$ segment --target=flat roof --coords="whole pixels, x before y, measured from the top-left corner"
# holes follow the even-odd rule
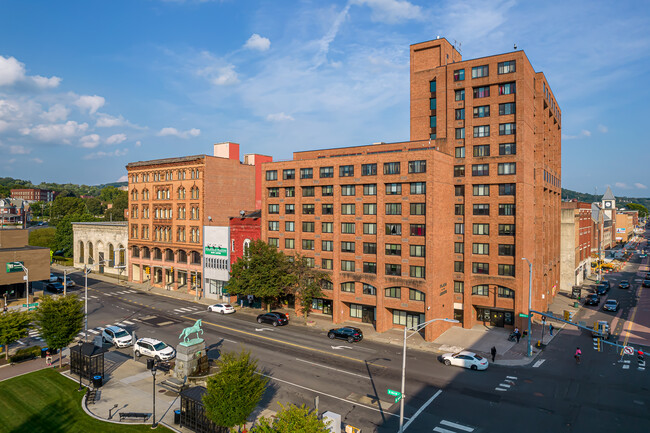
[[[198,155],[179,157],[158,159],[154,160],[144,161],[140,161],[128,163],[126,166],[128,168],[140,167],[150,165],[156,165],[172,163],[181,162],[187,162],[197,160],[205,159],[207,155],[203,154],[202,155]]]
[[[73,222],[70,224],[77,225],[94,225],[113,226],[127,226],[129,222],[125,221],[120,221],[108,222],[100,221],[98,222]]]

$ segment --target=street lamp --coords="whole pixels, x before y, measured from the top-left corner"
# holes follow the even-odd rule
[[[407,339],[414,335],[431,323],[438,321],[442,321],[450,323],[460,323],[458,320],[445,318],[436,318],[412,327],[404,327],[403,351],[402,368],[401,389],[400,412],[399,433],[403,433],[404,409],[405,376],[406,366],[406,354],[407,344],[406,346]],[[414,331],[410,335],[406,335],[408,330]]]
[[[155,363],[152,367],[151,371],[153,379],[153,402],[152,421],[152,425],[151,429],[156,428],[155,413],[155,396],[156,392],[155,385],[156,371],[157,369]]]
[[[528,339],[527,356],[530,357],[532,356],[531,328],[531,320],[532,298],[532,263],[526,258],[522,256],[522,260],[524,260],[528,263],[529,269],[529,285],[528,308]]]
[[[19,262],[22,268],[26,275],[24,278],[26,283],[26,304],[29,311],[29,273],[28,268],[26,268],[23,264]]]

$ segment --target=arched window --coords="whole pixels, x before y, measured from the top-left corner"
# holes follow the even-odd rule
[[[515,295],[515,291],[509,288],[501,286],[498,286],[498,297],[503,298],[510,298],[514,299]]]
[[[88,259],[87,264],[93,264],[94,262],[94,255],[93,246],[92,242],[89,242],[88,245]]]
[[[186,251],[182,250],[178,250],[177,255],[177,262],[186,264],[187,262],[187,255]]]
[[[132,257],[137,258],[139,258],[140,254],[140,250],[138,246],[132,246]]]
[[[145,259],[149,259],[150,257],[150,249],[147,247],[142,247],[142,258]]]
[[[81,241],[79,241],[79,253],[78,262],[80,263],[84,263],[84,243]]]
[[[115,253],[114,248],[112,244],[109,244],[108,247],[109,256],[108,259],[108,267],[114,267],[115,265]]]

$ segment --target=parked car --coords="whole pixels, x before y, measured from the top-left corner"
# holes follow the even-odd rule
[[[215,312],[223,314],[230,314],[235,312],[235,309],[229,304],[216,304],[208,306],[208,311],[213,312]]]
[[[50,275],[49,282],[52,283],[57,282],[61,282],[63,277],[63,276],[51,273]]]
[[[619,307],[619,303],[617,300],[613,299],[608,299],[605,303],[603,307],[603,310],[607,311],[611,311],[615,312],[618,311]]]
[[[441,355],[440,360],[446,365],[452,365],[467,368],[474,370],[484,370],[488,368],[488,360],[472,352],[465,351],[454,353],[448,353]]]
[[[133,343],[133,339],[132,335],[122,328],[115,326],[108,326],[103,330],[102,335],[102,340],[105,344],[107,342],[112,344],[116,347],[127,347]]]
[[[587,295],[585,299],[585,305],[595,305],[595,306],[599,305],[600,299],[599,295],[597,294],[589,294],[591,295]]]
[[[133,347],[135,356],[139,357],[142,355],[152,357],[158,361],[162,360],[165,361],[175,358],[176,352],[172,347],[161,341],[153,338],[140,338],[135,343]]]
[[[74,287],[76,283],[69,277],[67,277],[65,278],[67,286],[68,287]],[[61,275],[59,278],[59,282],[60,282],[63,284],[64,279]]]
[[[53,293],[63,293],[64,289],[63,285],[59,282],[51,282],[46,284],[45,289],[46,290]]]
[[[362,341],[363,337],[363,334],[361,330],[357,328],[345,326],[340,328],[330,329],[327,334],[330,339],[340,339],[347,340],[349,343]]]
[[[618,287],[621,289],[628,289],[630,288],[630,284],[628,280],[621,280],[619,283]]]
[[[282,325],[287,325],[288,321],[287,317],[284,313],[272,312],[261,314],[257,316],[257,322],[261,324],[262,323],[267,323],[271,324],[275,327]]]
[[[643,287],[645,288],[650,287],[650,279],[648,275],[647,274],[642,284]]]

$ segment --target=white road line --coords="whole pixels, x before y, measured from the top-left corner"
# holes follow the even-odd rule
[[[174,309],[173,311],[180,313],[185,312],[181,309]]]
[[[113,296],[113,295],[108,293],[104,293],[105,296]]]
[[[193,311],[191,309],[184,307],[185,308],[181,308],[174,310],[176,311],[189,312]]]
[[[26,345],[26,344],[19,340],[17,340],[18,343],[22,345]]]
[[[96,296],[90,295],[92,296],[88,296],[93,299],[98,299],[98,297]]]
[[[403,427],[403,431],[405,431],[408,427],[419,415],[423,410],[425,410],[428,405],[442,393],[442,390],[438,390],[424,405],[420,407],[420,408],[408,421]],[[399,415],[394,415],[397,416]]]
[[[465,431],[470,432],[474,431],[474,428],[462,425],[452,422],[444,420],[443,420],[439,423],[446,426],[453,427],[457,429]]]
[[[296,360],[316,366],[332,370],[339,372],[344,373],[355,376],[370,380],[372,379],[366,375],[363,375],[331,367],[298,358],[296,358]]]
[[[93,329],[90,329],[87,331],[96,335],[99,334],[99,331],[97,331]]]
[[[538,361],[533,365],[533,368],[537,368],[541,366],[545,361],[545,359],[542,359]]]
[[[134,323],[130,321],[126,320],[125,320],[122,322],[128,325],[134,325]]]
[[[103,331],[104,329],[105,328],[100,326],[95,328],[95,329],[99,331]]]
[[[495,390],[498,391],[507,391],[507,389],[496,387]]]
[[[126,325],[125,324],[121,322],[116,322],[115,325],[118,326],[122,327]]]
[[[621,367],[624,369],[628,369],[631,367],[627,364],[626,364]]]
[[[506,388],[510,388],[511,385],[503,383],[502,383],[498,386]]]
[[[510,376],[506,376],[507,380],[508,379],[516,380],[517,378],[518,377]]]
[[[455,433],[457,432],[440,427],[436,427],[432,430],[435,432],[440,433]]]

